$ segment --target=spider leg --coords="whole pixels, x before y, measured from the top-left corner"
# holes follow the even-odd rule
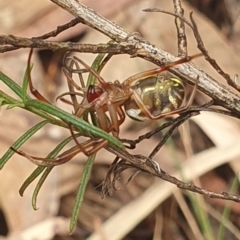
[[[121,107],[120,105],[118,108],[117,106],[117,111],[120,118],[118,121],[118,124],[119,126],[124,122],[125,118],[125,114],[122,108]]]
[[[74,111],[76,116],[81,117],[87,108],[90,108],[86,99],[86,94],[88,90],[85,86],[85,84],[82,75],[82,69],[80,69],[80,67],[77,61],[71,58],[67,58],[70,62],[68,65],[66,62],[66,58],[65,60],[63,63],[64,66],[62,70],[67,79],[69,91],[71,97],[73,108],[74,106]],[[72,78],[72,74],[73,72],[77,72],[81,86],[77,85]],[[76,96],[78,95],[82,97],[82,100],[80,104],[78,102]],[[60,95],[57,99],[59,98],[66,103],[69,104],[70,102],[66,100],[59,97],[64,95]],[[83,91],[83,93],[77,93],[74,88],[76,88],[78,90]],[[76,66],[76,70],[74,69],[74,65]]]
[[[49,103],[50,105],[50,103],[43,95],[39,93],[37,89],[35,89],[32,82],[31,73],[31,58],[33,53],[33,49],[31,49],[29,53],[27,67],[28,80],[29,88],[32,94],[39,100],[43,102]]]
[[[98,119],[99,127],[103,130],[107,132],[109,132],[109,123],[108,118],[105,111],[104,112],[103,106],[101,106],[97,104],[96,104],[94,108],[95,111]]]
[[[109,111],[110,116],[111,120],[112,121],[110,126],[107,130],[107,132],[111,132],[112,133],[114,137],[118,137],[119,133],[119,129],[120,125],[124,122],[125,118],[125,114],[121,107],[119,106],[117,107],[110,107],[108,111]],[[106,117],[107,119],[107,114]],[[119,115],[119,119],[118,117]]]
[[[77,146],[81,151],[82,152],[87,156],[89,156],[97,152],[108,144],[108,141],[106,140],[100,139],[102,140],[96,140],[92,139],[89,143],[88,145],[83,145],[79,143],[76,137],[70,124],[69,123],[69,128],[72,136]],[[89,150],[86,150],[90,147],[93,147]]]
[[[95,153],[107,145],[108,141],[104,140],[97,141],[90,139],[81,144],[80,143],[81,147],[79,149],[79,145],[71,148],[67,150],[55,158],[46,158],[36,157],[28,154],[20,150],[17,150],[11,147],[11,151],[12,150],[16,153],[26,158],[31,162],[37,165],[49,167],[50,166],[55,166],[63,164],[69,161],[76,155],[84,150],[87,156],[89,156]],[[87,150],[88,148],[92,148],[88,151]]]
[[[114,104],[111,103],[107,105],[107,106],[109,113],[112,123],[111,129],[110,131],[112,132],[113,136],[117,137],[119,134],[119,126],[118,113],[116,108]]]
[[[71,53],[69,52],[65,54],[63,60],[63,67],[67,73],[68,71],[70,75],[72,78],[72,73],[77,73],[79,77],[81,87],[84,88],[85,88],[85,83],[82,76],[82,73],[87,72],[88,72],[87,70],[83,69],[81,69],[77,61],[72,58],[73,57],[69,57],[67,56]],[[74,64],[76,67],[76,69],[73,68]],[[70,63],[69,65],[67,61],[70,61]]]
[[[125,114],[121,106],[121,104],[116,103],[118,102],[122,102],[122,100],[126,100],[127,98],[125,97],[123,98],[117,100],[119,101],[114,102],[114,101],[110,103],[107,105],[110,116],[112,123],[112,125],[110,129],[109,128],[109,132],[112,132],[113,136],[118,137],[119,133],[119,129],[120,125],[124,122],[125,118]]]
[[[115,132],[113,135],[116,137],[118,137],[119,133],[119,126],[124,122],[125,118],[125,114],[121,106],[122,106],[123,103],[129,98],[130,94],[119,98],[116,100],[113,99],[111,104],[108,105],[108,109],[112,122],[112,128],[109,132],[113,130],[114,128]]]
[[[44,158],[32,156],[20,150],[17,150],[11,147],[11,150],[26,158],[33,163],[37,165],[44,166],[54,166],[63,164],[69,161],[77,154],[82,151],[76,146],[73,147],[67,150],[55,158]]]
[[[72,78],[68,73],[66,69],[64,68],[62,68],[62,70],[67,79],[67,80],[70,84],[70,85],[74,86],[77,90],[85,92],[88,90],[85,88],[80,87],[79,85],[75,83],[75,82]]]
[[[81,69],[77,61],[73,59],[72,60],[74,63],[75,64],[79,79],[82,89],[83,88],[87,87],[85,85],[85,84],[82,74],[83,73],[86,71],[87,72],[89,72],[85,69]]]
[[[188,56],[184,58],[182,58],[176,61],[168,63],[164,66],[142,72],[130,77],[124,81],[125,84],[130,85],[135,81],[146,78],[151,76],[155,76],[156,74],[160,74],[160,73],[165,71],[172,67],[173,67],[180,64],[188,62],[194,59],[203,55],[204,54],[200,53],[192,56]]]
[[[96,76],[96,78],[100,84],[104,89],[108,89],[109,87],[108,88],[108,83],[106,83],[104,79],[89,66],[83,61],[77,57],[76,56],[72,57],[75,58],[73,59],[81,63],[95,78]]]
[[[56,101],[60,99],[61,101],[70,105],[74,106],[74,103],[64,98],[63,97],[67,95],[73,96],[72,95],[76,96],[80,96],[80,97],[84,98],[84,94],[80,93],[73,91],[75,92],[66,92],[59,95],[56,99]]]
[[[105,147],[108,143],[108,141],[106,140],[100,139],[94,140],[96,139],[91,139],[88,144],[86,144],[84,145],[79,143],[73,131],[71,124],[69,124],[69,129],[71,133],[72,137],[75,142],[77,146],[80,150],[80,152],[82,152],[87,156],[89,156],[97,152],[101,149]],[[91,148],[89,151],[88,149],[91,147]],[[106,119],[106,114],[105,117]]]

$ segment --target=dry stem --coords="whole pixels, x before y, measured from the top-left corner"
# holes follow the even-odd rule
[[[178,60],[174,56],[167,52],[154,46],[137,35],[128,33],[126,31],[76,0],[50,0],[72,14],[77,18],[74,23],[80,22],[89,26],[101,32],[118,43],[113,45],[101,44],[96,45],[52,42],[41,39],[34,38],[30,39],[22,38],[18,38],[14,36],[6,36],[0,35],[0,44],[3,45],[2,52],[21,47],[38,48],[42,48],[56,50],[66,50],[86,52],[97,53],[113,53],[111,54],[126,53],[135,57],[140,57],[159,65],[161,65],[166,62],[172,62]],[[240,116],[240,105],[239,96],[215,80],[204,72],[200,70],[190,63],[186,63],[172,67],[171,71],[182,79],[192,83],[199,77],[198,88],[212,98],[214,103],[223,107]],[[180,188],[200,193],[212,197],[240,202],[240,197],[224,193],[216,193],[198,187],[192,184],[185,183],[167,174],[164,170],[159,171],[157,164],[149,158],[139,155],[132,155],[127,152],[112,146],[108,146],[107,149],[112,152],[121,159],[126,160],[142,171],[145,171],[153,175],[175,184]],[[179,20],[178,35],[184,37],[178,42],[180,56],[186,54],[186,42],[184,30],[181,25],[183,20]],[[182,16],[181,9],[176,9],[176,13]]]

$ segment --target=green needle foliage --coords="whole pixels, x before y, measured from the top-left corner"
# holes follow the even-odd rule
[[[0,159],[0,170],[5,165],[15,152],[12,150],[17,150],[37,132],[47,124],[52,124],[60,127],[69,128],[70,123],[74,131],[78,131],[77,137],[82,135],[107,140],[109,144],[114,145],[119,148],[124,149],[122,142],[107,133],[96,126],[95,114],[91,114],[92,124],[85,120],[88,113],[87,110],[84,118],[79,118],[55,106],[32,98],[27,94],[28,82],[29,82],[27,70],[25,72],[21,88],[16,82],[15,82],[3,73],[0,71],[0,80],[5,84],[17,95],[17,99],[7,94],[0,90],[0,106],[7,106],[7,109],[11,109],[16,107],[24,109],[36,115],[40,116],[43,120],[31,128],[12,144],[12,145]],[[84,195],[96,154],[94,154],[88,158],[81,178],[78,190],[70,224],[70,232],[72,233],[77,223],[79,213],[84,197]],[[52,166],[38,166],[24,182],[19,191],[20,195],[23,196],[24,192],[33,181],[40,176],[32,196],[32,205],[34,210],[37,210],[37,197],[41,188],[47,177],[53,169],[54,165]],[[96,58],[92,65],[92,69],[97,72],[100,73],[104,66],[111,57],[110,55],[105,58],[105,54],[99,54]],[[73,140],[72,135],[57,145],[48,155],[46,158],[52,160],[53,162],[60,152],[69,142]],[[96,81],[95,77],[89,74],[88,80],[86,86],[93,85]],[[30,70],[33,69],[31,65]]]

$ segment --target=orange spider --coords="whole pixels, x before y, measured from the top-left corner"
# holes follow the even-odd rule
[[[76,117],[82,117],[87,108],[95,112],[99,127],[106,132],[112,133],[114,137],[119,137],[119,128],[125,119],[125,112],[131,118],[138,121],[154,120],[166,117],[170,115],[184,113],[192,103],[197,87],[198,80],[197,78],[191,94],[185,105],[183,105],[185,94],[184,86],[181,80],[164,73],[163,72],[176,65],[191,61],[193,59],[203,54],[196,54],[194,56],[183,58],[163,66],[140,73],[128,78],[121,83],[117,80],[113,82],[107,82],[80,59],[74,56],[70,66],[76,65],[78,71],[80,69],[78,63],[82,64],[90,74],[96,77],[97,83],[86,88],[83,82],[80,88],[73,80],[65,67],[62,69],[68,80],[69,88],[76,88],[85,94],[72,92],[66,93],[73,96],[80,95],[84,99],[81,104],[74,102],[67,102],[74,106]],[[52,166],[62,164],[72,159],[77,154],[81,152],[88,156],[95,153],[108,144],[107,140],[97,139],[90,139],[80,144],[77,140],[70,125],[68,125],[76,145],[64,152],[54,159],[49,159],[30,156],[22,151],[13,149],[12,150],[25,157],[36,164],[46,166]],[[28,63],[29,87],[32,94],[41,101],[49,103],[33,86],[30,71],[30,66],[32,49],[29,54]],[[125,110],[124,113],[123,106]]]
[[[90,85],[87,89],[78,87],[77,89],[84,92],[88,103],[78,106],[78,109],[75,114],[76,116],[81,117],[86,109],[92,109],[96,114],[100,128],[107,132],[111,132],[117,138],[119,134],[119,126],[125,121],[125,112],[131,118],[138,121],[155,120],[174,114],[179,114],[186,111],[192,103],[197,87],[198,80],[197,78],[192,92],[186,104],[182,106],[185,96],[185,91],[184,86],[181,80],[177,78],[168,76],[170,75],[161,73],[174,66],[191,60],[202,55],[203,54],[198,54],[191,57],[187,57],[168,64],[161,68],[160,67],[140,73],[128,78],[121,83],[117,80],[113,82],[107,82],[78,57],[74,56],[73,59],[83,65],[90,73],[96,77],[98,83],[94,85]],[[66,74],[69,82],[73,82],[73,80]],[[107,112],[109,113],[109,117],[107,116]],[[125,110],[124,113],[123,106]]]

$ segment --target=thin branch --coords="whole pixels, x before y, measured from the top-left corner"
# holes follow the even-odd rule
[[[90,9],[75,0],[52,0],[52,1],[68,11],[78,18],[82,22],[94,28],[120,43],[126,40],[127,43],[121,43],[122,48],[118,52],[118,50],[111,51],[111,45],[108,49],[110,53],[114,53],[119,52],[131,54],[135,56],[141,57],[158,65],[161,65],[165,62],[172,62],[176,60],[172,55],[162,50],[157,48],[136,35],[128,33],[115,24],[112,23]],[[209,96],[213,98],[215,102],[224,107],[239,114],[240,116],[240,105],[239,96],[228,89],[223,85],[222,85],[202,71],[198,69],[193,65],[189,63],[185,63],[172,68],[171,72],[191,84],[199,77],[199,81],[198,88]],[[52,42],[46,43],[46,45],[43,41],[41,47],[49,49],[51,47],[54,51],[60,48],[63,50],[69,49],[69,43],[64,43],[58,48]],[[40,39],[31,39],[31,43],[29,38],[24,44],[25,47],[29,46],[33,47],[37,46],[36,42]],[[94,46],[92,52],[105,52],[103,48],[98,48]],[[83,46],[82,52],[86,52],[90,51],[90,46]],[[72,50],[76,50],[81,48],[74,44]],[[18,42],[12,39],[14,46],[19,46]],[[3,40],[3,39],[7,40],[7,36],[1,36],[1,45]],[[125,51],[125,47],[130,48]],[[133,50],[133,45],[136,48]]]
[[[20,47],[20,42],[21,40],[21,47],[28,47],[35,48],[36,46],[45,45],[45,49],[50,45],[52,50],[56,50],[54,47],[58,46],[58,50],[67,50],[66,46],[82,46],[82,52],[89,47],[88,51],[95,46],[95,51],[99,53],[109,47],[108,52],[112,53],[110,48],[113,48],[116,54],[116,48],[123,45],[123,49],[119,49],[119,53],[124,53],[124,51],[133,56],[138,56],[160,65],[164,62],[172,62],[178,60],[170,54],[162,50],[157,48],[134,34],[130,34],[115,24],[104,18],[91,9],[83,5],[78,0],[50,0],[70,12],[73,15],[81,22],[103,33],[120,44],[112,45],[83,45],[70,43],[55,43],[38,39],[22,39],[12,36],[0,36],[0,44],[10,44],[16,47]],[[185,63],[174,67],[171,70],[175,75],[179,76],[189,82],[193,82],[199,77],[199,89],[207,94],[214,99],[214,102],[220,104],[228,109],[240,114],[240,105],[239,96],[233,93],[224,86],[220,84],[205,73],[189,63]],[[105,148],[109,151],[113,153],[120,159],[127,161],[128,166],[132,165],[128,163],[134,164],[132,166],[142,171],[147,172],[166,181],[173,183],[180,188],[185,189],[212,197],[240,202],[240,196],[236,196],[226,193],[216,193],[198,187],[192,184],[185,183],[170,175],[160,169],[158,164],[150,158],[140,155],[133,155],[113,145],[110,144]],[[131,48],[126,51],[127,46],[131,46]],[[36,103],[33,99],[32,103]]]
[[[222,109],[214,108],[209,108],[209,107],[214,105],[214,101],[212,100],[205,104],[198,107],[194,106],[190,108],[189,108],[187,112],[181,114],[181,115],[174,119],[169,120],[157,128],[151,131],[140,136],[138,136],[138,138],[134,140],[124,139],[120,139],[124,144],[128,144],[125,148],[132,149],[136,148],[137,144],[138,144],[144,140],[150,139],[150,138],[164,129],[165,129],[171,126],[171,129],[174,124],[175,128],[179,126],[177,125],[180,125],[187,120],[194,116],[199,114],[199,112],[204,111],[212,112],[217,113],[236,118],[238,116],[233,112],[227,111]],[[162,145],[165,143],[167,139],[164,140],[165,137],[167,137],[168,133],[167,131],[166,133],[161,141],[165,141],[164,142],[160,144]]]
[[[176,17],[175,20],[175,24],[177,29],[178,49],[178,56],[181,57],[185,57],[188,55],[187,50],[187,40],[185,32],[185,27],[184,22],[180,19],[182,18]],[[175,14],[181,17],[185,16],[184,15],[184,10],[181,5],[181,1],[179,0],[173,0]]]
[[[77,18],[81,20],[81,22],[103,33],[108,36],[112,39],[118,42],[125,40],[128,37],[129,33],[128,33],[123,29],[118,26],[114,23],[107,19],[103,17],[92,9],[80,3],[79,1],[75,0],[51,0],[51,1],[67,11]]]
[[[130,37],[128,39],[129,33],[124,30],[120,27],[106,19],[91,9],[85,6],[76,0],[50,0],[72,14],[74,16],[81,19],[81,21],[106,35],[118,42],[127,41],[128,43],[132,43],[137,46],[138,49],[142,49],[140,52],[140,50],[133,56],[138,56],[150,61],[160,66],[164,62],[172,62],[177,60],[175,57],[167,52],[152,45],[148,42],[141,38],[136,35],[130,34]],[[219,83],[211,77],[202,71],[198,69],[193,65],[189,63],[185,63],[174,67],[171,70],[175,75],[181,78],[191,84],[199,77],[199,81],[198,88],[203,92],[214,99],[218,103],[222,106],[232,111],[237,112],[240,116],[240,105],[239,96],[228,89],[223,85]]]
[[[48,41],[40,39],[34,39],[36,38],[31,39],[27,38],[19,37],[11,35],[8,36],[4,35],[0,35],[0,45],[8,44],[13,46],[17,49],[18,48],[29,48],[48,49],[54,51],[73,51],[87,53],[110,53],[114,54],[127,53],[131,55],[136,53],[137,51],[136,47],[134,44],[130,43],[125,43],[123,42],[119,44],[93,44],[83,44],[68,42],[64,42]],[[5,49],[1,48],[0,49],[0,53],[5,51]]]
[[[61,33],[62,32],[72,27],[73,27],[79,23],[80,23],[80,20],[76,18],[63,25],[56,27],[58,28],[54,30],[47,33],[46,34],[31,38],[34,39],[47,39],[51,37],[55,37]],[[6,46],[0,47],[0,53],[14,50],[18,49],[19,47],[12,45],[14,46]]]
[[[179,18],[192,29],[193,32],[196,40],[198,49],[202,52],[205,58],[216,71],[226,80],[228,84],[237,90],[240,91],[240,87],[238,82],[236,81],[236,77],[234,77],[234,80],[231,79],[229,75],[230,74],[225,73],[218,64],[215,59],[211,58],[206,49],[204,45],[203,41],[199,32],[198,29],[197,25],[193,17],[193,13],[191,11],[190,16],[191,23],[185,18],[183,16],[179,16],[175,14],[168,11],[163,10],[159,9],[147,9],[143,11],[152,12],[159,12],[167,14]]]
[[[203,53],[205,57],[205,58],[212,66],[218,73],[226,79],[228,84],[237,90],[240,91],[240,87],[235,81],[230,78],[229,74],[225,73],[217,63],[216,60],[215,60],[209,56],[208,52],[205,47],[201,37],[199,33],[197,25],[194,19],[193,18],[193,13],[190,13],[190,19],[195,30],[194,32],[193,30],[196,39],[198,43],[198,47]]]
[[[178,188],[183,189],[189,190],[209,197],[214,198],[229,200],[237,202],[240,202],[240,196],[235,195],[224,192],[218,193],[201,188],[191,183],[187,183],[183,182],[175,177],[170,175],[161,169],[161,171],[156,170],[156,162],[155,162],[148,158],[141,155],[132,155],[130,154],[126,151],[120,150],[115,147],[108,146],[107,149],[121,159],[125,160],[133,164],[132,167],[137,168],[142,171],[148,173],[176,185]],[[114,170],[118,173],[117,167],[118,166],[114,166]],[[121,165],[120,164],[120,169],[122,169]],[[127,162],[128,166],[130,165]]]

